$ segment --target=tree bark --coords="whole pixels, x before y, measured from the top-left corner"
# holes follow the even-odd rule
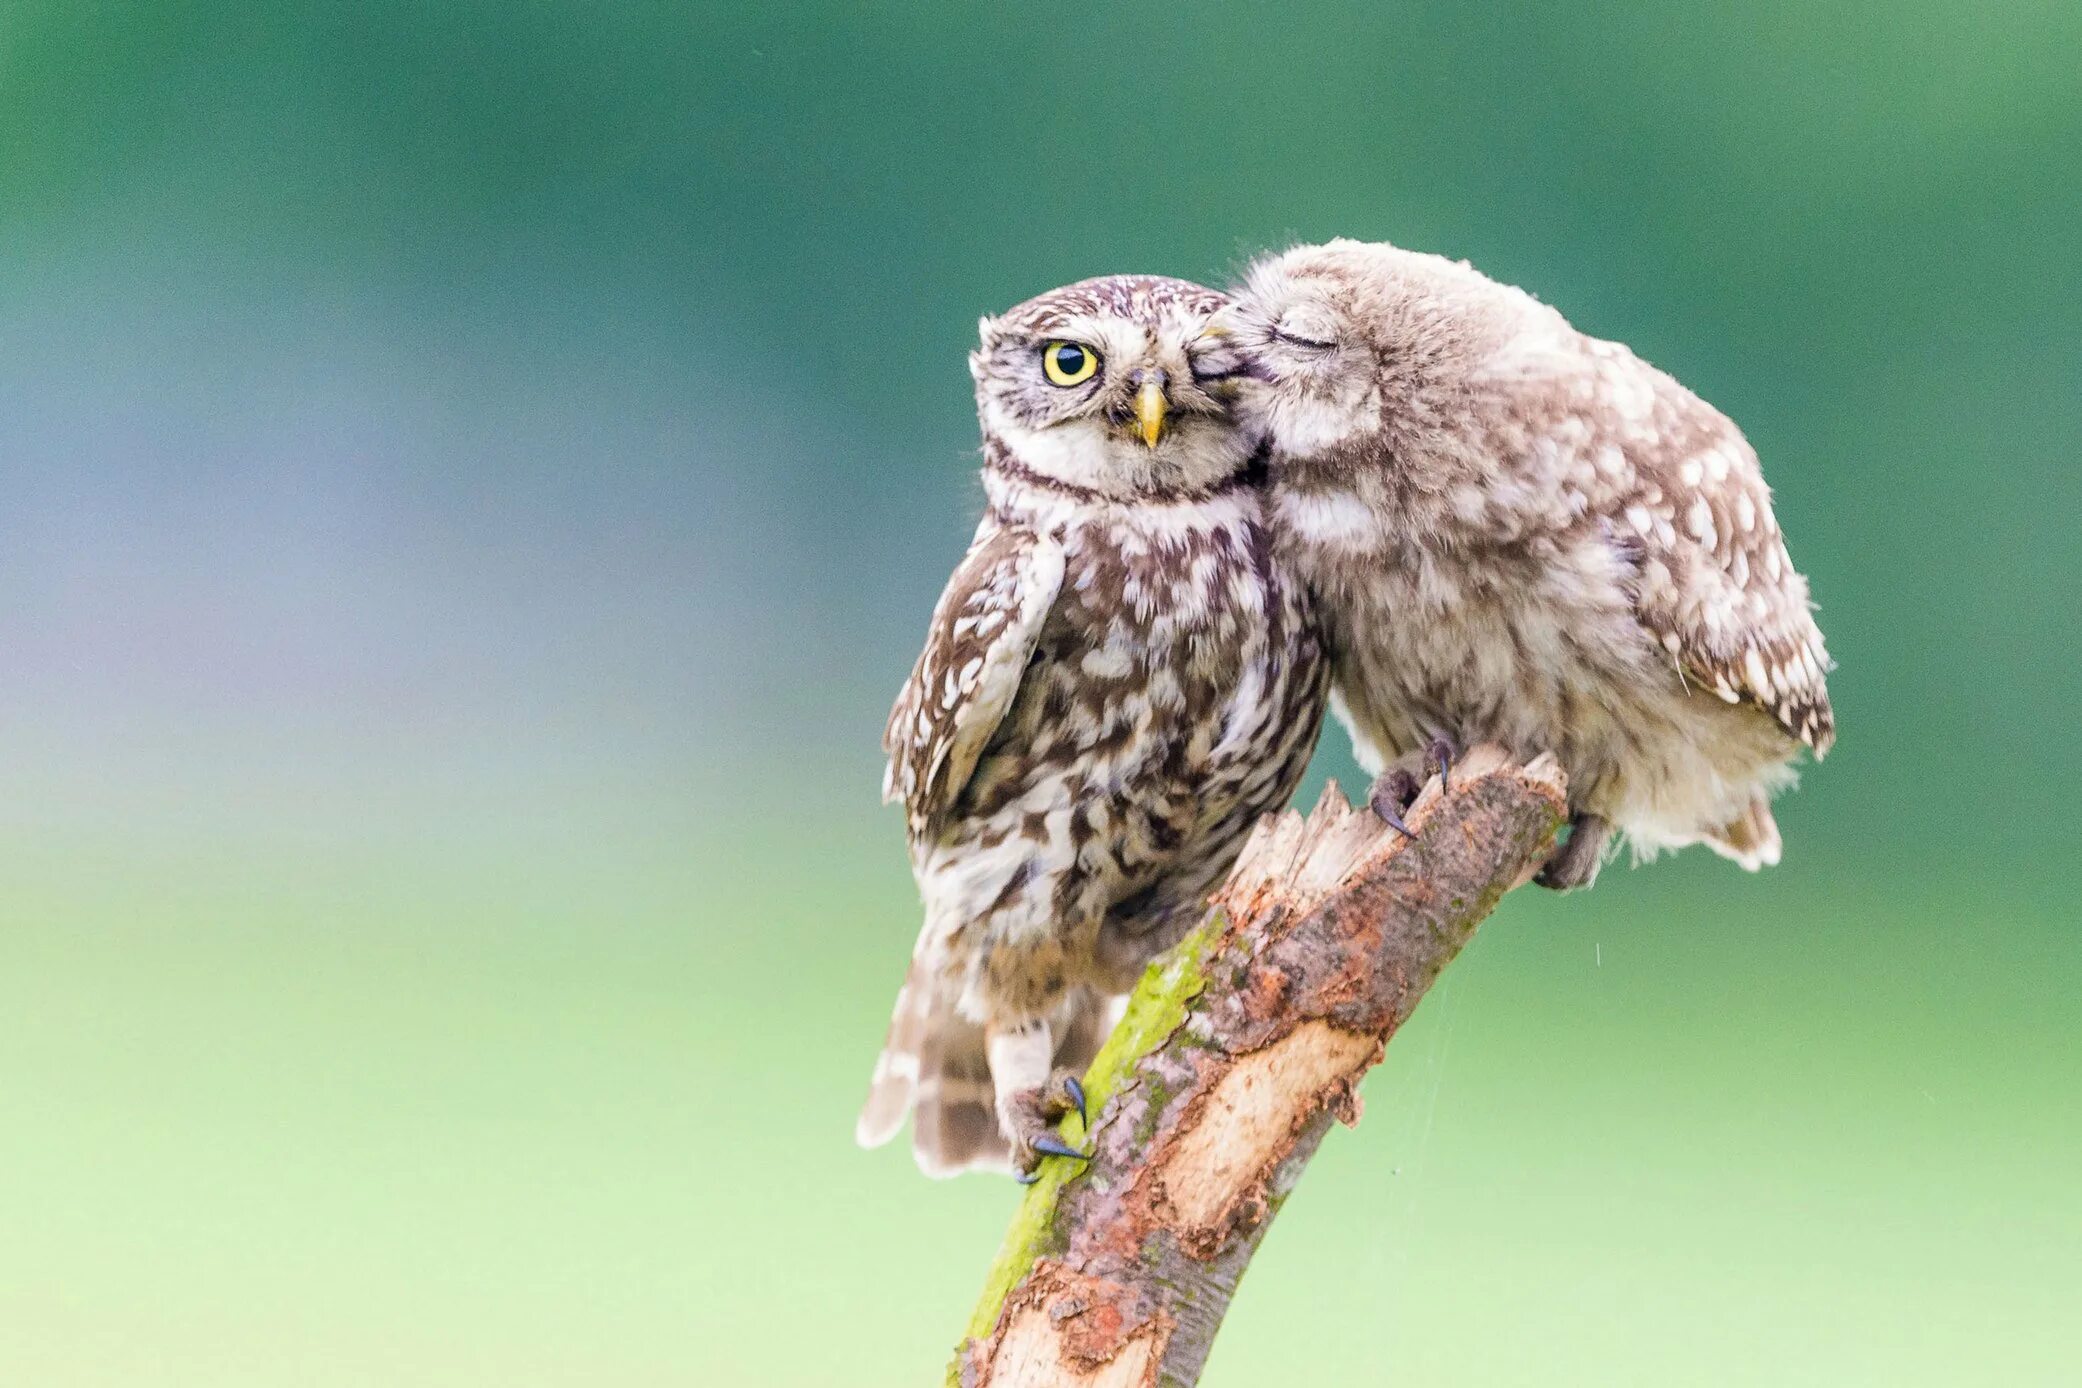
[[[1359,1117],[1358,1083],[1423,994],[1505,892],[1538,870],[1567,811],[1561,774],[1549,757],[1518,767],[1495,747],[1475,747],[1453,768],[1450,794],[1434,779],[1405,817],[1416,837],[1409,841],[1329,788],[1307,819],[1291,811],[1260,823],[1200,928],[1151,966],[1085,1082],[1093,1114],[1089,1164],[1053,1159],[1024,1198],[947,1379],[963,1388],[1149,1388],[1196,1383],[1243,1269],[1334,1118],[1352,1125]]]

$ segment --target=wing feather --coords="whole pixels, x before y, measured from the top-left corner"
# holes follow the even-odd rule
[[[892,709],[882,743],[889,758],[884,783],[884,801],[902,801],[914,825],[949,808],[970,777],[987,743],[1012,705],[1049,610],[1061,588],[1066,559],[1060,542],[1022,527],[999,525],[987,519],[936,605],[925,646]]]
[[[1791,561],[1754,451],[1733,422],[1671,378],[1616,344],[1587,340],[1599,382],[1594,426],[1584,432],[1594,450],[1616,447],[1627,465],[1618,470],[1618,491],[1604,506],[1617,542],[1637,554],[1636,615],[1688,679],[1730,703],[1751,702],[1769,713],[1790,736],[1824,755],[1835,737],[1825,675],[1833,668],[1810,601],[1807,581]]]

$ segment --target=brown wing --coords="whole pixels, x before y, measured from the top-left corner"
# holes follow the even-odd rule
[[[1751,701],[1771,714],[1787,733],[1822,756],[1835,738],[1825,676],[1833,666],[1812,613],[1807,581],[1792,565],[1755,453],[1733,423],[1671,378],[1615,344],[1587,341],[1599,383],[1591,447],[1617,446],[1624,457],[1616,490],[1603,507],[1618,537],[1638,545],[1640,574],[1635,597],[1636,614],[1687,677],[1729,702]]]
[[[914,826],[949,807],[969,778],[983,750],[1012,703],[1046,617],[1063,581],[1065,558],[1060,544],[1025,529],[999,526],[987,519],[935,608],[925,646],[891,712],[882,743],[889,758],[884,784],[884,801],[902,800]]]

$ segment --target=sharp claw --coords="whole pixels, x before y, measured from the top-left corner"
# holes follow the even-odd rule
[[[1038,1182],[1041,1173],[1037,1170],[1032,1172],[1022,1173],[1015,1173],[1015,1181],[1024,1186],[1029,1186]]]
[[[1074,1078],[1064,1078],[1064,1087],[1068,1095],[1075,1105],[1082,1124],[1088,1129],[1089,1123],[1085,1090],[1080,1082]]]
[[[1040,1153],[1089,1161],[1089,1155],[1071,1146],[1052,1134],[1043,1134],[1032,1141],[1031,1145],[1033,1150]]]
[[[1375,802],[1372,806],[1373,811],[1383,822],[1409,839],[1413,840],[1417,837],[1412,829],[1406,824],[1398,813],[1379,802]]]
[[[1436,760],[1442,795],[1451,792],[1450,776],[1454,752],[1453,744],[1444,737],[1434,738],[1427,748],[1427,762]]]
[[[1422,782],[1402,767],[1394,767],[1377,777],[1368,791],[1368,805],[1377,818],[1411,841],[1417,837],[1404,818],[1421,791]]]

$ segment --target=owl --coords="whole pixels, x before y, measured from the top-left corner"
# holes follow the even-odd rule
[[[1729,419],[1623,346],[1586,336],[1528,294],[1437,256],[1342,240],[1262,259],[1212,331],[1250,358],[1253,379],[1239,409],[1267,438],[1278,552],[1311,590],[1334,673],[1332,703],[1375,782],[1374,805],[1394,824],[1422,769],[1442,771],[1455,745],[1492,740],[1526,753],[1553,751],[1570,778],[1572,829],[1539,880],[1558,889],[1591,884],[1617,832],[1643,857],[1699,841],[1751,871],[1779,861],[1782,844],[1770,804],[1803,747],[1821,758],[1835,736],[1825,677],[1832,666],[1751,447]]]
[[[1076,1157],[1052,1123],[1084,1102],[1078,1080],[1145,964],[1195,923],[1257,816],[1287,803],[1311,753],[1328,695],[1328,675],[1300,588],[1280,566],[1265,520],[1261,462],[1232,415],[1242,358],[1202,332],[1221,295],[1168,277],[1106,277],[1055,290],[983,323],[971,364],[983,434],[984,517],[932,614],[925,645],[887,720],[885,799],[902,803],[925,918],[856,1133],[863,1146],[887,1142],[911,1112],[916,1160],[929,1175],[1008,1166],[1028,1180],[1044,1152]]]

